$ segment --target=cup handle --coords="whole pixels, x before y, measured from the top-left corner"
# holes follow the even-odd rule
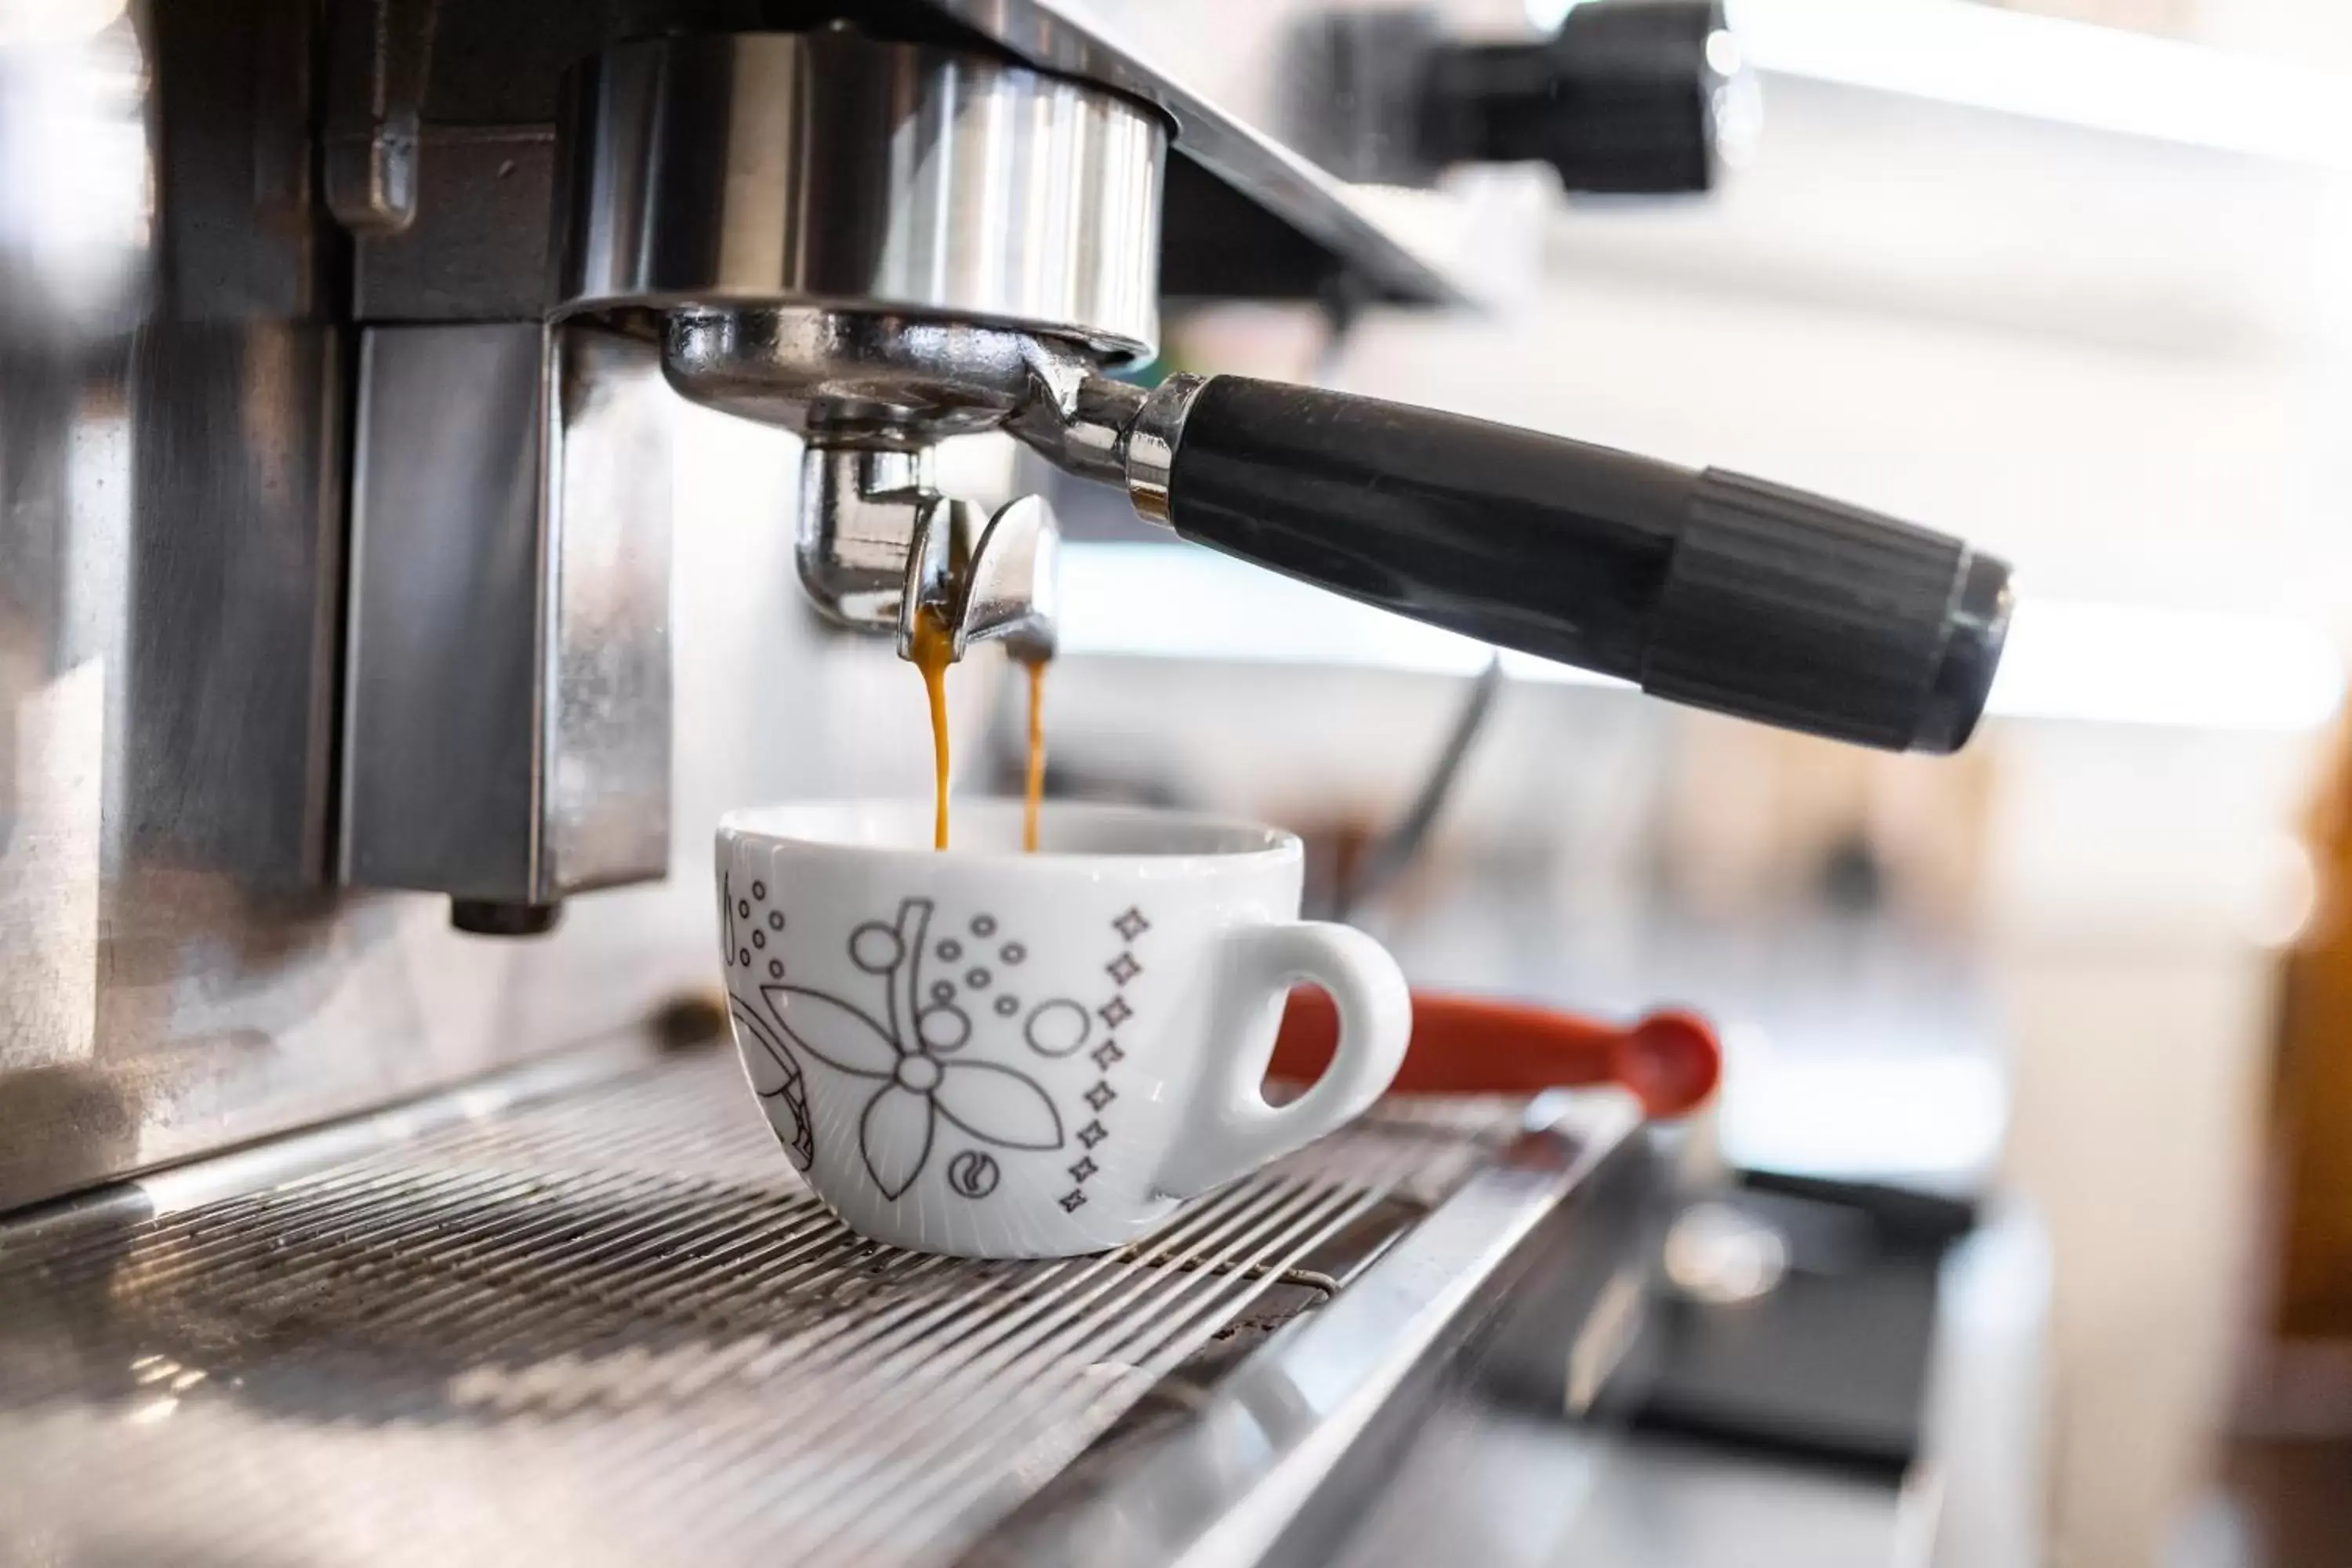
[[[1389,1086],[1403,1062],[1412,1026],[1411,994],[1396,961],[1375,940],[1352,927],[1322,921],[1244,925],[1227,931],[1216,971],[1207,1060],[1176,1140],[1153,1184],[1166,1197],[1186,1198],[1233,1180],[1339,1127],[1369,1108]],[[1322,987],[1335,1002],[1339,1022],[1339,1044],[1328,1068],[1300,1098],[1278,1108],[1266,1102],[1260,1089],[1272,1056],[1279,1014],[1291,985],[1303,981]]]

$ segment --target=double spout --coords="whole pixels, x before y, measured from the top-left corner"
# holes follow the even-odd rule
[[[988,514],[971,501],[941,495],[934,486],[931,449],[811,445],[804,451],[796,566],[803,588],[820,613],[837,625],[893,638],[901,656],[912,658],[918,627],[926,618],[944,634],[950,658],[961,659],[972,643],[997,639],[1024,661],[1051,658],[1055,650],[1055,573],[1058,531],[1043,498],[1021,497]]]
[[[927,617],[945,633],[950,658],[960,660],[974,642],[1002,641],[1017,659],[1050,658],[1056,646],[1058,527],[1044,497],[1022,496],[991,511],[937,490],[933,452],[918,433],[887,426],[855,445],[815,435],[804,448],[795,563],[801,584],[814,608],[834,625],[892,638],[901,657],[911,657],[918,623]],[[1199,378],[1179,376],[1158,393],[1080,370],[1042,346],[1027,359],[1034,374],[1003,426],[1057,466],[1081,478],[1125,487],[1144,514],[1163,522],[1173,426],[1161,430],[1162,416],[1182,409],[1181,394]]]
[[[893,638],[901,657],[912,657],[917,624],[927,617],[945,633],[950,658],[961,659],[972,643],[1001,640],[1017,659],[1051,658],[1055,649],[1058,528],[1044,497],[1022,496],[986,514],[972,502],[943,495],[935,487],[933,449],[903,426],[885,426],[852,445],[818,433],[805,446],[795,559],[800,582],[814,606],[832,624]],[[1082,370],[1042,344],[1026,356],[1028,392],[1013,407],[1003,426],[1055,464],[1078,477],[1125,487],[1145,514],[1165,522],[1166,481],[1173,428],[1160,434],[1159,414],[1181,408],[1181,394],[1199,378],[1179,377],[1159,394]]]

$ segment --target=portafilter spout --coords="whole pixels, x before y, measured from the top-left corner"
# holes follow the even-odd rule
[[[929,617],[946,633],[950,657],[961,659],[972,643],[998,639],[1024,659],[1050,658],[1055,650],[1057,527],[1043,498],[1022,497],[986,515],[975,503],[941,495],[931,486],[932,454],[929,448],[853,447],[812,442],[804,450],[797,567],[803,588],[818,611],[835,625],[892,637],[902,657],[911,657],[918,618]]]

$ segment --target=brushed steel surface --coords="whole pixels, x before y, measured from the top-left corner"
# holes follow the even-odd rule
[[[1160,186],[1165,126],[1153,111],[1115,94],[974,53],[878,42],[842,29],[812,34],[738,34],[657,39],[623,45],[591,59],[577,72],[562,147],[568,209],[559,254],[561,309],[789,303],[938,316],[1069,340],[1111,358],[1149,357],[1156,347]]]
[[[333,316],[332,261],[305,137],[317,8],[297,0],[176,0],[167,7],[130,6],[104,37],[142,69],[119,79],[131,120],[154,126],[149,279],[100,313],[0,341],[0,1210],[366,1108],[634,1025],[678,994],[713,984],[706,835],[726,806],[824,788],[824,761],[802,743],[828,701],[818,683],[741,679],[814,658],[814,636],[789,580],[795,443],[671,404],[724,458],[723,484],[701,472],[677,476],[691,523],[674,543],[676,718],[667,883],[583,899],[556,936],[518,944],[456,935],[443,898],[335,890],[336,704],[356,333]],[[458,411],[492,422],[488,386],[452,384],[445,397]],[[25,121],[0,114],[0,139],[18,136]]]
[[[556,149],[552,125],[428,126],[423,128],[415,153],[417,191],[412,217],[403,228],[357,233],[352,246],[353,315],[369,322],[512,321],[540,318],[549,298]]]
[[[933,1563],[957,1556],[1203,1344],[1286,1278],[1328,1315],[1365,1303],[1344,1334],[1271,1363],[1319,1398],[1360,1375],[1367,1390],[1412,1346],[1389,1334],[1480,1286],[1476,1259],[1533,1211],[1447,1200],[1519,1123],[1516,1107],[1491,1108],[1467,1131],[1366,1121],[1189,1208],[1149,1241],[1102,1258],[1000,1264],[924,1257],[860,1242],[816,1204],[775,1147],[729,1056],[701,1052],[582,1083],[543,1069],[412,1112],[166,1177],[0,1233],[0,1555],[11,1560],[357,1563]],[[1412,1232],[1367,1268],[1361,1258],[1396,1236],[1399,1205],[1447,1239],[1414,1262]]]
[[[674,402],[662,386],[650,346],[630,338],[560,325],[550,330],[543,491],[549,518],[545,637],[550,651],[543,712],[546,767],[543,816],[549,859],[535,900],[662,876],[668,863],[673,731],[670,645]]]
[[[805,744],[829,699],[814,683],[743,681],[741,671],[803,668],[817,655],[792,577],[790,529],[798,448],[788,437],[688,409],[725,474],[680,479],[690,525],[676,542],[676,768],[666,824],[674,853],[667,883],[581,900],[556,936],[519,945],[456,935],[443,897],[333,892],[330,827],[341,468],[333,411],[345,335],[310,322],[212,328],[159,320],[122,343],[69,357],[0,355],[0,1209],[363,1108],[633,1024],[677,994],[714,984],[707,834],[726,806],[823,788],[828,776]],[[478,386],[450,402],[486,418]]]
[[[352,593],[347,639],[341,878],[350,886],[433,889],[459,896],[530,901],[541,879],[539,622],[546,547],[539,472],[544,333],[536,321],[487,326],[372,328],[362,337],[352,494]]]
[[[339,931],[324,892],[341,545],[342,332],[319,314],[319,259],[277,116],[310,44],[308,9],[252,0],[210,0],[152,12],[132,5],[97,37],[143,66],[113,80],[127,123],[153,124],[152,276],[117,320],[58,315],[44,342],[16,336],[0,353],[0,1206],[95,1180],[220,1133],[248,1103],[274,1100],[283,1126],[378,1075],[357,1058],[320,1068],[290,1047],[301,1020],[329,1009]],[[190,194],[236,192],[234,221],[200,221]],[[6,163],[37,154],[22,119],[5,118]],[[51,143],[52,178],[73,180],[72,145]],[[43,224],[15,192],[5,223]]]
[[[672,408],[651,344],[588,329],[525,323],[370,328],[363,341],[352,505],[353,586],[347,646],[341,875],[349,885],[437,890],[462,899],[546,906],[579,891],[660,876],[668,865],[670,737],[669,586]]]

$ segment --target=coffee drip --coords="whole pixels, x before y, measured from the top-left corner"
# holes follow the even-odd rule
[[[943,852],[950,846],[949,801],[950,750],[945,682],[946,672],[954,658],[950,636],[936,614],[926,608],[916,613],[907,656],[924,683],[932,733],[934,771],[934,848]],[[1025,672],[1028,699],[1023,847],[1028,854],[1036,852],[1045,776],[1043,694],[1047,658],[1040,655],[1016,658]]]
[[[949,794],[950,757],[945,677],[954,655],[949,633],[935,614],[926,608],[916,613],[907,657],[919,671],[925,687],[933,742],[935,787],[934,848],[944,852],[949,847]]]
[[[1024,780],[1024,850],[1034,854],[1038,848],[1039,817],[1045,785],[1045,752],[1043,721],[1044,687],[1047,658],[1040,657],[1021,660],[1027,678],[1028,709]]]

